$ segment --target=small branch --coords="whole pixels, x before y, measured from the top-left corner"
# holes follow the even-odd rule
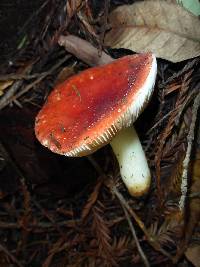
[[[167,113],[158,121],[147,131],[146,135],[150,134],[156,127],[162,123],[163,123],[163,121],[169,117],[173,112],[178,110],[179,111],[176,121],[178,121],[178,120],[182,114],[184,109],[185,109],[188,104],[193,99],[196,94],[196,90],[193,91],[189,94],[188,95],[186,99],[183,103],[181,108],[178,107],[173,110],[171,110]]]
[[[198,56],[197,58],[193,59],[193,60],[188,62],[184,67],[184,68],[179,71],[177,74],[177,72],[173,72],[175,73],[167,79],[160,85],[158,86],[161,88],[165,88],[165,86],[173,81],[178,78],[179,78],[186,73],[187,73],[194,68],[194,66],[198,64],[199,60]]]
[[[3,96],[0,100],[0,110],[4,108],[9,104],[14,101],[15,101],[20,97],[26,93],[36,85],[49,75],[50,75],[58,68],[67,60],[72,56],[69,55],[67,55],[63,58],[49,70],[45,72],[43,72],[38,78],[36,74],[37,79],[31,83],[26,86],[25,87],[25,88],[16,93],[23,82],[22,80],[16,81],[7,92]],[[35,77],[33,76],[35,75],[31,76],[29,77]]]
[[[189,132],[187,138],[187,142],[188,144],[186,153],[185,157],[183,161],[183,170],[181,180],[181,193],[182,193],[181,197],[179,201],[179,208],[182,212],[184,210],[186,197],[187,196],[188,186],[188,172],[190,161],[190,159],[192,148],[194,137],[195,128],[196,124],[197,117],[197,113],[200,106],[200,92],[195,99],[194,101],[192,114],[192,118],[190,127]]]
[[[8,74],[4,74],[0,75],[0,81],[16,80],[22,80],[20,79],[28,80],[40,77],[46,74],[48,72],[42,72],[42,73],[26,74],[21,73],[19,74],[12,73]]]
[[[6,93],[1,97],[0,102],[0,110],[7,106],[9,103],[10,105],[10,100],[13,96],[18,90],[22,85],[23,81],[21,80],[17,81],[6,91]]]
[[[58,68],[67,60],[70,58],[70,55],[67,55],[63,58],[48,71],[44,73],[43,74],[43,75],[36,79],[33,83],[29,84],[22,90],[14,96],[11,100],[12,101],[16,100],[17,99],[26,93],[36,85],[49,75],[50,75]]]
[[[136,244],[136,246],[140,255],[141,258],[144,263],[144,264],[146,267],[150,267],[150,265],[140,245],[139,241],[137,237],[136,232],[132,223],[129,215],[127,211],[123,205],[122,206],[123,209],[127,220],[131,231]]]
[[[101,55],[99,57],[99,53],[97,48],[96,48],[88,42],[78,37],[71,35],[67,35],[69,36],[60,36],[58,42],[60,46],[64,46],[67,51],[86,63],[91,66],[93,66],[102,65],[110,62],[114,60],[111,56],[102,51]]]
[[[92,208],[96,202],[98,198],[101,187],[104,181],[103,177],[100,176],[94,188],[87,201],[82,210],[81,217],[82,221],[86,219]]]
[[[188,103],[184,101],[187,99],[187,94],[190,98],[193,93],[189,94],[189,85],[191,81],[191,76],[192,70],[188,73],[184,74],[184,76],[181,82],[181,87],[175,103],[174,106],[173,111],[170,116],[164,129],[161,133],[159,137],[159,141],[155,150],[156,152],[154,159],[155,163],[156,184],[157,186],[157,193],[159,208],[161,210],[164,204],[163,196],[164,192],[162,187],[161,186],[161,163],[163,156],[163,151],[167,141],[166,141],[172,134],[173,129],[177,126],[178,121],[177,118],[181,118],[180,117],[185,107]]]
[[[18,36],[23,33],[27,31],[26,30],[27,25],[31,23],[34,17],[38,17],[41,12],[47,5],[50,1],[48,0],[43,3],[41,1],[42,5],[35,11],[37,12],[32,13],[32,14],[25,23],[20,29],[18,33],[17,34]]]
[[[106,0],[104,3],[104,10],[103,14],[104,13],[102,18],[103,22],[102,20],[102,25],[100,29],[100,37],[99,35],[100,39],[99,37],[100,41],[100,49],[99,54],[103,53],[102,52],[102,47],[104,42],[105,34],[106,31],[108,26],[108,20],[109,12],[110,4],[110,0]]]
[[[129,205],[122,195],[118,190],[115,185],[109,185],[109,186],[111,190],[116,196],[120,202],[120,203],[129,213],[134,219],[137,223],[138,225],[145,235],[147,239],[147,240],[152,247],[157,251],[158,251],[167,257],[172,260],[172,256],[160,246],[160,244],[154,240],[152,236],[148,233],[148,231],[145,226],[144,224],[135,212]]]
[[[8,257],[9,258],[10,258],[13,263],[14,263],[19,267],[23,267],[23,265],[17,260],[15,256],[8,251],[6,247],[4,247],[1,243],[0,246],[0,251],[3,251]]]
[[[38,232],[41,227],[42,231],[48,231],[56,228],[55,225],[55,223],[51,222],[35,222],[33,223],[29,223],[27,226],[30,232]],[[22,228],[22,224],[21,226],[18,222],[6,222],[0,221],[0,229],[18,229],[18,230]],[[69,228],[81,222],[81,219],[72,219],[74,220],[69,220],[61,222],[59,222],[56,224],[60,227],[69,227]],[[122,218],[121,219],[122,221]]]
[[[6,92],[0,99],[0,110],[2,109],[12,102],[11,99],[13,96],[18,90],[21,86],[22,86],[23,82],[22,80],[19,80],[15,82],[14,83]],[[21,75],[26,75],[30,73],[32,69],[33,65],[36,62],[32,62],[22,71]]]

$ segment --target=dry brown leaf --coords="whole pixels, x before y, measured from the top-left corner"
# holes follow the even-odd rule
[[[107,34],[105,40],[105,44],[114,48],[126,48],[138,52],[150,51],[156,54],[156,56],[162,58],[175,62],[179,62],[200,55],[200,22],[198,17],[194,16],[183,8],[181,6],[163,1],[148,1],[146,2],[137,2],[131,5],[124,5],[119,7],[112,12],[109,17],[112,29]]]
[[[9,81],[1,81],[0,84],[0,95],[1,97],[4,93],[4,90],[8,88],[9,86],[13,84],[13,81],[11,80],[7,80]]]
[[[196,267],[200,267],[200,246],[198,245],[194,245],[196,246],[192,246],[188,247],[188,248],[185,253],[185,255],[190,262]]]

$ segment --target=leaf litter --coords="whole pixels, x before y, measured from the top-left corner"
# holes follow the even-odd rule
[[[190,21],[197,25],[197,19],[180,7],[162,1],[103,1],[98,3],[94,1],[63,1],[57,2],[50,0],[40,7],[39,24],[31,30],[31,34],[27,34],[27,42],[12,59],[13,64],[9,65],[3,64],[0,79],[3,85],[1,100],[0,165],[1,179],[0,226],[2,261],[5,257],[8,267],[11,263],[17,266],[124,266],[135,264],[174,266],[187,260],[196,264],[196,252],[199,248],[199,198],[200,186],[199,163],[200,145],[198,139],[200,130],[199,119],[199,103],[195,102],[199,94],[199,58],[190,59],[199,55],[198,27],[181,29],[180,23]],[[152,16],[147,17],[146,12],[156,12],[159,23],[163,23],[163,29],[167,29],[169,40],[174,39],[177,43],[178,53],[174,53],[174,48],[169,41],[166,49],[166,40],[160,32],[157,41],[163,48],[152,50],[154,39],[141,48],[125,47],[139,53],[146,47],[161,58],[176,62],[188,59],[186,61],[176,64],[158,58],[158,73],[153,100],[136,125],[150,164],[153,180],[150,193],[142,199],[135,199],[129,196],[120,180],[119,174],[114,157],[107,146],[93,155],[91,159],[64,159],[45,150],[36,142],[33,132],[34,117],[59,76],[60,80],[88,67],[88,66],[56,45],[59,35],[68,32],[77,36],[80,32],[82,37],[98,48],[100,54],[104,52],[104,36],[107,43],[110,32],[106,33],[113,15],[121,8],[125,14],[123,18],[129,18],[125,10],[128,8],[122,4],[133,4],[127,7],[133,11],[133,23],[139,22],[151,25]],[[185,197],[186,205],[180,210],[179,202],[182,195],[181,186],[184,168],[186,168],[187,191]],[[134,35],[125,34],[122,23],[115,19],[117,29],[124,33],[120,35],[122,43],[115,46],[123,49],[124,38],[130,38],[130,42],[134,43]],[[110,53],[122,57],[125,52],[109,49]],[[191,146],[187,165],[183,164],[189,145]],[[49,13],[49,17],[42,16],[42,9]],[[110,35],[110,43],[115,43],[116,39]],[[192,42],[196,44],[195,49],[191,50]],[[136,21],[138,9],[141,16]],[[143,43],[149,37],[140,38]],[[136,237],[131,234],[135,229]],[[178,26],[173,23],[179,20]],[[183,43],[176,41],[185,39]],[[195,251],[189,248],[195,246]],[[137,241],[141,247],[136,246]]]
[[[169,3],[165,1],[143,1],[139,2],[136,2],[131,5],[123,5],[115,9],[109,16],[110,26],[111,30],[107,34],[105,40],[105,44],[114,48],[123,48],[130,49],[136,52],[152,51],[158,57],[174,62],[178,62],[195,57],[200,55],[200,22],[198,18],[177,4]]]

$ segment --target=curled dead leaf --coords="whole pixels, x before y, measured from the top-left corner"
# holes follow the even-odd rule
[[[107,34],[105,40],[105,45],[115,48],[123,48],[130,49],[136,52],[150,51],[156,54],[157,57],[163,58],[174,62],[178,62],[195,57],[200,55],[200,22],[198,18],[177,4],[168,3],[164,1],[146,1],[142,2],[137,2],[131,5],[124,5],[117,8],[110,14],[109,19],[112,29]]]

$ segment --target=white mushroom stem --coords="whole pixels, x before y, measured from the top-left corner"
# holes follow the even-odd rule
[[[121,176],[130,194],[134,196],[138,197],[148,192],[149,186],[150,186],[151,178],[150,172],[145,154],[142,147],[135,129],[132,127],[125,129],[121,130],[113,139],[110,143],[115,154],[118,160],[120,169]]]

